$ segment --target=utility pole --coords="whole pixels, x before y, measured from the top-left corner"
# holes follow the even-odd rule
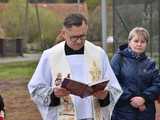
[[[80,0],[77,0],[78,12],[80,12]]]
[[[80,0],[77,0],[77,4],[80,4]]]
[[[46,48],[45,41],[43,41],[42,36],[42,32],[40,20],[39,12],[38,5],[38,1],[36,0],[35,7],[37,20],[39,33],[41,45],[41,48],[45,49]]]
[[[159,46],[158,50],[159,56],[158,54],[159,58],[158,56],[159,66],[159,70],[160,68],[160,1],[158,0],[158,14],[159,12],[158,16],[159,18],[158,19],[159,23],[158,21],[159,25],[159,36],[158,34],[159,42],[158,40],[159,44],[158,42]]]
[[[106,41],[107,35],[107,13],[106,4],[106,0],[101,0],[101,18],[102,32],[102,46],[105,51],[107,51]]]
[[[28,39],[29,34],[28,21],[28,10],[29,2],[30,1],[26,0],[26,2],[25,6],[26,4],[25,8],[25,12],[23,26],[23,35],[22,48],[24,52],[26,50],[26,46]]]

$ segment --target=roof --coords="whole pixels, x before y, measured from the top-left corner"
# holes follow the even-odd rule
[[[4,10],[6,8],[6,4],[4,3],[0,3],[0,11]]]

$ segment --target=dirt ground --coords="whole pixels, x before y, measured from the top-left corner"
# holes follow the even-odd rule
[[[0,94],[3,96],[5,104],[6,110],[6,120],[42,120],[38,111],[35,105],[30,98],[29,94],[27,90],[27,84],[28,82],[29,81],[20,79],[21,80],[4,80],[6,81],[0,80]],[[160,120],[160,104],[157,105],[158,110],[157,119],[155,120]]]
[[[4,80],[6,81],[0,80],[0,94],[3,96],[5,104],[6,114],[6,120],[41,120],[39,112],[37,110],[35,105],[30,98],[29,94],[27,90],[27,80]]]

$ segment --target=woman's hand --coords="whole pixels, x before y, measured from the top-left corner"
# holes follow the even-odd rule
[[[143,112],[146,108],[146,107],[147,106],[143,105],[138,107],[139,111]]]
[[[144,111],[146,108],[145,104],[143,103],[145,103],[145,99],[142,97],[136,96],[130,99],[131,102],[130,103],[134,108],[138,108],[140,111]]]

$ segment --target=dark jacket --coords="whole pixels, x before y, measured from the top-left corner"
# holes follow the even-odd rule
[[[111,61],[111,65],[114,72],[123,90],[123,93],[120,98],[116,105],[113,113],[112,120],[144,120],[146,119],[151,120],[155,120],[155,106],[154,102],[157,98],[160,92],[160,77],[158,69],[156,67],[155,63],[151,58],[147,57],[144,53],[138,56],[129,48],[128,49],[128,45],[122,45],[113,57]],[[135,96],[140,96],[144,98],[145,100],[146,109],[144,112],[140,112],[138,109],[134,108],[130,105],[130,99]]]

